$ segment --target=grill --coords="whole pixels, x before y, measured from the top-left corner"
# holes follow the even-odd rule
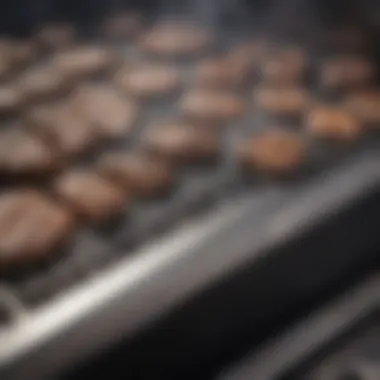
[[[224,372],[218,379],[236,379],[254,376],[260,379],[286,379],[290,378],[305,379],[312,379],[321,376],[328,379],[343,379],[348,378],[369,379],[378,375],[378,325],[377,321],[378,311],[378,299],[376,295],[378,288],[378,272],[365,278],[358,284],[350,288],[304,320],[297,326],[291,328],[264,347],[260,353],[247,357],[232,369]]]
[[[292,280],[285,285],[280,281],[290,274],[284,272],[284,266],[292,267],[293,273],[303,273],[299,280],[314,270],[313,280],[304,289],[306,295],[320,287],[328,272],[332,278],[370,259],[357,254],[359,249],[373,245],[379,241],[372,226],[359,234],[356,229],[364,217],[371,219],[378,211],[372,202],[365,216],[358,216],[352,205],[368,200],[376,200],[380,181],[378,148],[380,141],[376,131],[369,131],[355,146],[345,147],[318,141],[306,134],[299,122],[280,120],[284,129],[294,131],[307,142],[310,150],[306,164],[297,175],[286,179],[278,179],[242,171],[236,156],[238,143],[253,133],[268,129],[275,122],[253,107],[249,107],[244,117],[221,130],[222,154],[215,163],[182,166],[172,193],[156,200],[137,201],[116,220],[106,225],[94,226],[86,223],[77,228],[69,247],[47,262],[0,274],[0,371],[4,369],[4,376],[29,376],[32,370],[36,377],[51,374],[113,342],[121,335],[128,337],[192,295],[214,283],[238,274],[242,268],[254,268],[256,264],[265,265],[267,276],[251,277],[256,289],[277,276],[284,292],[280,297],[302,296],[294,291],[300,284]],[[177,4],[172,2],[144,8],[150,23],[169,19],[194,20],[212,29],[217,38],[212,52],[224,52],[253,34],[274,41],[279,45],[290,42],[303,46],[310,55],[315,69],[326,52],[317,45],[319,20],[310,11],[303,13],[301,5],[294,1],[285,11],[282,7],[259,14],[257,20],[246,11],[251,6],[234,3],[215,4],[211,1]],[[179,116],[178,97],[173,97],[144,104],[142,115],[131,136],[101,146],[82,159],[79,164],[90,168],[101,153],[117,150],[130,150],[137,146],[154,120]],[[327,247],[336,247],[337,257],[327,261],[327,248],[321,244],[316,253],[311,249],[307,264],[301,257],[301,249],[281,254],[281,247],[302,237],[348,209],[351,214],[331,233],[337,238],[325,243]],[[79,22],[85,41],[110,46],[98,33],[98,24],[105,10],[98,3],[87,16],[85,5],[81,10],[70,4],[63,9]],[[192,87],[196,60],[176,60],[185,82],[184,93]],[[33,10],[36,23],[63,13],[40,3]],[[116,51],[125,53],[126,58],[138,58],[140,53],[135,44],[123,42],[112,46]],[[315,87],[315,78],[311,77],[307,86],[322,100],[335,101]],[[240,95],[250,100],[256,79],[240,90]],[[101,337],[92,333],[109,320],[115,320]],[[289,26],[289,16],[303,14],[303,22]],[[262,311],[261,318],[274,311],[270,307]],[[274,297],[279,287],[273,286],[269,290]],[[344,234],[351,234],[353,243],[343,238]],[[5,182],[2,189],[12,187],[15,183]],[[305,241],[302,249],[310,249]],[[346,247],[350,253],[341,254]]]

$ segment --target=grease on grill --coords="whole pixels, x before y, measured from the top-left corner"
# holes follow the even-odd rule
[[[76,32],[73,26],[68,24],[62,23],[55,23],[53,24],[45,25],[37,31],[36,35],[36,39],[43,49],[56,50],[66,48],[74,43],[76,38]]]
[[[53,67],[65,78],[80,80],[92,77],[98,77],[107,73],[116,65],[118,60],[116,55],[109,49],[98,46],[84,46],[78,47],[69,50],[56,53],[52,60]]]
[[[147,99],[170,94],[181,88],[181,76],[179,70],[174,66],[159,64],[148,64],[144,63],[136,67],[131,67],[125,66],[118,71],[115,76],[115,82],[117,86],[131,96],[138,98]]]
[[[27,102],[45,101],[55,97],[62,96],[68,94],[72,88],[72,83],[69,81],[52,67],[36,67],[27,70],[20,76],[17,82],[17,86]]]
[[[165,57],[188,57],[200,54],[211,45],[213,38],[209,31],[196,26],[184,23],[166,23],[156,25],[142,37],[139,44],[142,50],[148,53]]]
[[[21,129],[14,125],[13,128],[0,131],[0,173],[8,175],[42,175],[51,172],[61,167],[61,161],[56,153],[51,150],[43,141]]]
[[[281,175],[291,173],[297,171],[305,161],[307,149],[305,145],[296,134],[278,130],[271,130],[260,135],[247,139],[241,143],[238,154],[241,162],[245,167],[271,174]]]
[[[105,21],[103,26],[103,30],[105,37],[114,40],[122,40],[134,38],[141,33],[144,27],[144,17],[139,13],[135,11],[131,11],[129,12],[125,11],[120,13],[110,15]]]
[[[43,261],[53,254],[55,249],[67,239],[73,227],[73,217],[67,210],[49,200],[35,190],[20,190],[12,192],[7,192],[0,195],[0,267],[16,266]]]
[[[86,85],[79,88],[74,95],[73,104],[78,113],[91,123],[96,126],[101,134],[106,137],[113,138],[121,137],[130,132],[134,125],[138,117],[139,110],[137,104],[130,100],[125,98],[115,89],[106,85]]]
[[[75,156],[84,152],[95,145],[99,139],[99,134],[95,127],[87,120],[73,111],[72,107],[65,103],[56,103],[35,107],[26,113],[25,118],[25,125],[44,139],[49,146],[52,146],[67,157]]]
[[[300,117],[306,112],[310,104],[309,93],[304,87],[291,85],[289,86],[263,86],[254,90],[254,100],[257,107],[269,115],[287,117]]]
[[[375,68],[373,62],[369,59],[365,57],[355,56],[343,56],[327,60],[321,68],[320,78],[321,84],[324,88],[332,90],[344,90],[369,86],[375,80]]]
[[[344,141],[357,141],[363,132],[362,126],[356,118],[348,112],[342,108],[324,105],[326,106],[320,106],[312,110],[307,117],[307,127],[310,133],[316,137],[329,140]]]
[[[194,119],[219,122],[226,122],[236,119],[244,115],[245,110],[245,102],[243,98],[237,95],[225,91],[221,91],[202,89],[194,89],[185,94],[180,105],[182,112],[187,116]]]
[[[101,222],[109,220],[121,214],[130,201],[130,198],[126,191],[123,191],[115,185],[100,176],[96,173],[92,171],[81,169],[74,169],[63,174],[54,182],[54,190],[58,196],[67,202],[77,215],[95,222]]]
[[[193,125],[178,121],[160,123],[153,125],[145,137],[144,144],[150,151],[163,157],[171,159],[174,163],[178,160],[201,162],[206,161],[212,161],[218,158],[221,151],[221,143],[219,134],[214,129],[205,129],[200,126],[196,127]]]
[[[170,189],[174,181],[174,170],[170,164],[162,160],[140,153],[115,152],[105,154],[100,158],[98,166],[100,173],[124,188],[129,189],[138,197],[150,197],[164,194]]]
[[[362,92],[350,95],[344,102],[345,107],[357,117],[361,122],[379,127],[380,125],[380,90],[370,90],[368,91]]]
[[[295,83],[303,81],[306,77],[309,64],[309,58],[305,51],[300,48],[290,48],[281,50],[268,58],[267,60],[264,60],[259,74],[262,79],[268,82],[275,83],[273,84]]]

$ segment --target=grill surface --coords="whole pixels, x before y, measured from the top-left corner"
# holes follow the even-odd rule
[[[47,300],[62,290],[97,270],[131,252],[132,248],[140,245],[190,216],[196,211],[203,211],[216,202],[220,203],[229,197],[237,199],[247,193],[253,197],[265,189],[275,186],[279,189],[293,187],[294,189],[316,176],[323,176],[325,170],[331,169],[336,165],[343,164],[347,158],[364,151],[376,151],[379,143],[376,132],[369,132],[366,137],[354,146],[339,146],[314,140],[308,135],[301,121],[277,120],[267,116],[252,105],[252,91],[258,81],[254,78],[238,92],[245,97],[248,110],[243,118],[236,122],[230,122],[222,131],[223,154],[217,162],[210,165],[186,166],[181,170],[176,188],[166,198],[155,201],[134,202],[132,209],[127,211],[118,221],[108,226],[96,227],[86,226],[77,231],[72,247],[58,255],[58,259],[39,267],[25,269],[25,274],[20,272],[3,275],[2,283],[12,289],[26,304],[34,305]],[[236,152],[238,143],[254,132],[261,131],[277,125],[284,129],[293,130],[309,144],[308,161],[300,174],[286,182],[242,172],[237,161]],[[105,143],[98,149],[87,155],[77,166],[91,168],[101,153],[116,150],[132,150],[141,143],[141,139],[156,121],[175,119],[181,116],[178,106],[182,95],[169,98],[165,98],[145,104],[142,108],[142,116],[131,135],[112,143]],[[216,52],[223,52],[238,43],[247,41],[247,36],[255,35],[250,26],[242,24],[224,32],[216,26],[212,29],[216,36],[216,42],[207,57]],[[314,60],[313,73],[325,52],[316,49],[310,36],[303,35],[301,42],[284,35],[279,38],[272,29],[270,34],[261,33],[260,37],[274,42],[280,46],[284,43],[300,43]],[[187,61],[180,60],[175,63],[180,69],[186,85],[180,94],[184,94],[193,87],[194,69],[200,58]],[[124,43],[114,45],[115,50],[124,52],[126,58],[131,60],[138,59],[147,60],[140,53],[136,43]],[[316,80],[312,77],[307,83],[318,99],[330,102],[330,97],[316,88]],[[156,21],[183,19],[165,13],[165,17],[158,17]],[[103,45],[109,45],[100,39],[87,38],[87,42]],[[86,35],[97,35],[96,30],[87,31]],[[187,19],[192,20],[192,15],[187,15]]]
[[[198,289],[212,279],[244,263],[253,247],[257,256],[263,255],[266,249],[301,231],[300,227],[340,207],[359,195],[376,189],[380,182],[378,149],[380,141],[376,132],[369,132],[355,147],[345,148],[311,140],[299,123],[280,122],[284,128],[293,130],[310,143],[310,155],[306,166],[296,177],[281,181],[257,175],[248,175],[240,170],[235,154],[237,143],[253,132],[264,130],[273,125],[273,120],[264,116],[252,106],[243,118],[222,131],[223,153],[219,161],[208,165],[187,166],[181,171],[177,187],[167,198],[154,201],[138,202],[116,222],[102,227],[83,226],[76,232],[72,246],[48,263],[0,275],[0,285],[4,296],[0,296],[0,363],[9,364],[15,363],[27,353],[33,352],[40,357],[64,326],[79,325],[102,307],[102,318],[134,310],[137,305],[141,310],[130,316],[128,326],[122,327],[130,332],[169,306]],[[212,26],[217,38],[213,51],[224,51],[237,42],[244,41],[259,28],[260,36],[281,44],[289,41],[298,43],[308,50],[316,67],[325,53],[316,47],[313,38],[317,33],[312,19],[306,33],[299,35],[300,25],[295,29],[281,23],[286,17],[262,26],[262,20],[253,27],[250,18],[241,18],[230,27],[222,24],[211,2],[203,2],[211,8],[196,8],[196,15],[187,13],[185,18]],[[132,136],[104,146],[85,157],[80,165],[91,167],[96,157],[103,152],[118,149],[128,150],[138,145],[152,121],[179,116],[178,103],[181,98],[170,98],[144,105],[142,116]],[[188,61],[177,61],[177,65],[186,79],[185,93],[193,85],[194,64]],[[138,50],[132,43],[113,46],[131,59],[140,57]],[[99,37],[92,26],[85,26],[84,31],[90,43],[109,44]],[[109,337],[96,339],[92,350],[118,335],[116,328],[109,330]],[[253,80],[240,92],[250,102],[254,85]],[[80,335],[74,340],[78,346],[75,356],[90,349],[87,343],[78,343]],[[65,359],[59,365],[54,361],[44,369],[48,373],[64,365]],[[128,305],[119,306],[112,313],[113,301],[127,300]],[[41,371],[31,356],[28,362],[33,370]],[[335,101],[325,94],[316,92],[319,99]],[[155,17],[155,21],[174,18],[166,12],[164,16]],[[307,86],[316,91],[315,81],[312,77]],[[164,291],[165,295],[161,302],[153,302],[154,296],[160,297]],[[16,369],[26,376],[29,367],[21,368]],[[168,269],[173,277],[162,278]],[[181,20],[187,11],[182,8]],[[69,355],[65,362],[75,359]],[[154,290],[150,286],[158,281]],[[97,322],[92,321],[92,327],[97,326]],[[73,337],[75,328],[68,335]],[[238,252],[232,258],[231,252]],[[28,324],[22,322],[25,316]]]

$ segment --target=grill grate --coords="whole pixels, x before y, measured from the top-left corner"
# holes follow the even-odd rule
[[[240,170],[236,157],[236,146],[240,141],[254,132],[264,130],[277,123],[252,106],[248,106],[248,111],[241,120],[232,123],[222,130],[223,154],[217,162],[207,165],[198,165],[184,167],[178,179],[176,187],[166,198],[153,201],[137,202],[116,221],[106,226],[88,226],[78,230],[69,249],[59,253],[49,263],[24,269],[20,272],[1,275],[0,282],[10,287],[28,304],[34,305],[46,301],[56,294],[117,260],[135,247],[153,239],[157,235],[193,215],[195,210],[203,213],[209,207],[242,194],[260,192],[266,187],[274,185],[281,187],[296,186],[342,162],[357,151],[368,149],[377,149],[378,143],[376,133],[371,133],[353,148],[345,148],[315,141],[306,134],[301,122],[280,121],[280,125],[297,133],[310,144],[309,162],[298,176],[288,181],[276,181],[270,178],[248,175]],[[132,136],[107,145],[107,143],[84,158],[78,165],[91,167],[102,152],[116,150],[130,150],[137,146],[154,121],[178,116],[180,112],[178,106],[181,96],[160,100],[143,105],[142,116]],[[237,43],[246,41],[252,31],[244,25],[232,33],[219,28],[215,29],[217,40],[214,49],[219,52],[226,51]],[[186,93],[193,85],[195,63],[200,60],[175,62],[182,72],[186,85],[181,94]],[[133,60],[141,58],[139,50],[134,43],[112,44],[116,50],[125,52],[125,58]],[[301,42],[314,60],[314,68],[318,65],[322,52],[306,41]],[[252,91],[258,79],[252,79],[240,92],[249,105],[252,97]],[[313,76],[307,84],[319,99],[330,100],[322,93],[318,93]],[[90,38],[89,42],[102,45],[108,44],[105,40]]]

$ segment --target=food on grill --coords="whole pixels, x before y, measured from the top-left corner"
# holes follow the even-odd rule
[[[13,175],[41,175],[52,172],[61,166],[61,161],[56,153],[40,139],[19,128],[15,125],[7,129],[0,131],[0,174]]]
[[[202,52],[212,44],[213,37],[208,31],[196,26],[183,23],[165,23],[163,24],[159,24],[154,27],[143,36],[140,41],[140,46],[142,50],[148,53],[165,57],[188,57],[196,55]]]
[[[239,150],[239,157],[243,166],[270,174],[288,174],[298,170],[305,160],[307,150],[305,145],[296,134],[278,130],[272,130],[242,141]]]
[[[302,87],[289,85],[291,86],[264,86],[254,90],[254,100],[257,107],[261,110],[270,115],[288,117],[298,117],[303,115],[307,111],[310,102],[307,90]]]
[[[87,121],[96,126],[99,131],[103,136],[111,138],[117,138],[129,133],[132,129],[138,117],[138,106],[132,101],[123,97],[118,91],[106,85],[84,85],[78,89],[73,98],[73,106],[78,114],[83,116]]]
[[[358,139],[362,133],[363,129],[360,123],[353,115],[341,108],[332,106],[319,106],[312,110],[307,117],[306,125],[309,131],[314,136],[324,139],[342,141],[354,141]]]
[[[369,59],[365,57],[344,56],[331,59],[325,62],[321,69],[320,78],[321,84],[324,88],[334,90],[345,90],[354,89],[360,87],[365,87],[371,84],[375,78],[375,68],[373,62]]]
[[[245,103],[243,99],[237,95],[225,91],[221,91],[202,89],[195,89],[189,91],[183,98],[180,106],[183,113],[187,116],[195,119],[220,122],[227,122],[241,117],[245,111]]]
[[[12,64],[17,67],[24,67],[29,64],[31,64],[38,58],[39,52],[38,46],[31,40],[18,40],[14,39],[9,42],[11,43],[10,48],[10,52]]]
[[[117,13],[110,16],[106,19],[104,26],[104,33],[106,37],[115,40],[122,40],[127,39],[134,38],[143,30],[144,24],[144,19],[140,13],[132,11],[129,12],[125,12]]]
[[[219,155],[221,150],[221,143],[219,135],[215,130],[198,127],[179,121],[163,122],[152,125],[150,130],[145,137],[144,143],[150,151],[163,157],[171,159],[174,164],[177,159],[187,161],[208,161],[216,159]]]
[[[8,60],[8,57],[6,57],[0,56],[0,80],[8,79],[6,78],[10,75],[11,75],[13,67],[12,68],[12,64],[10,60]]]
[[[53,67],[64,77],[70,79],[80,80],[103,75],[110,71],[117,63],[117,57],[109,49],[95,46],[85,46],[56,53],[52,60]]]
[[[58,103],[54,104],[43,105],[32,108],[25,116],[25,125],[37,134],[50,146],[61,153],[68,158],[75,156],[84,152],[95,145],[99,139],[99,133],[95,127],[87,120],[83,117],[75,113],[69,103]]]
[[[42,48],[52,50],[57,50],[68,47],[74,43],[76,38],[76,33],[74,27],[71,25],[63,23],[56,23],[52,24],[46,25],[40,29],[37,33],[36,38]]]
[[[100,158],[98,167],[99,171],[102,175],[118,184],[124,188],[130,189],[135,196],[140,197],[148,197],[160,195],[164,192],[168,191],[173,184],[174,180],[174,174],[172,166],[163,160],[141,153],[116,152],[105,154]]]
[[[180,88],[181,84],[181,79],[180,72],[173,66],[158,64],[142,64],[135,67],[123,67],[116,73],[115,78],[116,85],[123,91],[132,96],[138,98],[146,99],[171,94]]]
[[[266,41],[262,40],[253,40],[242,43],[236,45],[230,49],[227,55],[230,61],[235,63],[238,66],[245,69],[257,69],[263,61],[269,54],[271,50],[270,45]]]
[[[65,77],[51,67],[37,67],[26,70],[20,77],[16,83],[26,102],[34,102],[50,100],[52,98],[68,94],[72,88],[72,83],[66,80]]]
[[[345,107],[351,112],[362,122],[366,124],[375,125],[380,126],[380,91],[376,90],[370,90],[368,91],[362,92],[350,95],[344,102]]]
[[[54,182],[54,189],[57,195],[61,197],[75,212],[79,216],[95,222],[100,222],[108,220],[122,213],[130,201],[128,193],[123,191],[107,180],[103,178],[94,172],[80,169],[74,169],[63,174]]]
[[[207,88],[235,89],[247,83],[250,78],[250,65],[238,60],[238,58],[230,57],[218,57],[216,58],[212,58],[206,59],[200,63],[196,69],[196,83],[198,87]]]
[[[0,38],[0,80],[4,80],[8,78],[11,74],[14,69],[14,66],[12,57],[11,44],[10,40],[6,38],[2,38],[1,40]]]
[[[301,49],[292,48],[294,49],[285,49],[276,53],[263,62],[260,72],[260,78],[267,82],[270,82],[276,84],[290,84],[300,82],[305,79],[309,64],[306,52]]]
[[[0,115],[6,115],[15,114],[21,110],[25,102],[25,98],[20,90],[20,87],[16,84],[12,84],[0,84]]]
[[[34,190],[18,190],[5,192],[0,195],[0,267],[6,268],[12,266],[19,266],[23,264],[34,264],[49,258],[49,256],[54,254],[54,250],[67,239],[73,226],[73,218],[69,212],[46,198],[41,194]]]

